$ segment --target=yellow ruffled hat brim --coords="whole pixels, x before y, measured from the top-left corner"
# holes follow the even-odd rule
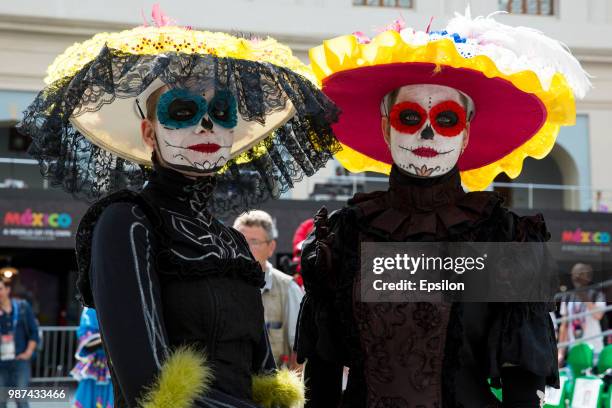
[[[479,55],[467,58],[461,55],[451,39],[438,39],[422,45],[412,45],[405,42],[397,31],[384,31],[364,45],[353,35],[347,35],[325,41],[321,45],[310,50],[311,67],[317,80],[331,99],[337,102],[326,90],[335,81],[344,81],[343,85],[347,88],[359,88],[364,83],[350,83],[343,74],[369,67],[374,67],[402,63],[429,63],[436,67],[435,71],[447,69],[465,69],[480,72],[487,78],[507,81],[518,90],[537,98],[545,110],[545,117],[539,129],[523,143],[493,162],[461,172],[462,183],[470,190],[481,190],[487,187],[499,173],[504,172],[512,178],[517,177],[521,172],[523,160],[527,157],[542,158],[548,154],[554,145],[560,126],[574,125],[576,116],[574,95],[564,76],[558,73],[553,76],[549,88],[544,89],[536,73],[528,70],[509,74],[500,71],[492,59],[484,55]],[[374,159],[366,153],[353,149],[344,141],[352,135],[344,135],[336,125],[334,129],[344,148],[336,156],[343,166],[353,172],[373,171],[388,174],[392,163]],[[338,103],[339,107],[345,116],[351,108]],[[380,111],[371,113],[380,116]]]

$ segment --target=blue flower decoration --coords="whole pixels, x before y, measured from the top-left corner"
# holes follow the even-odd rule
[[[446,30],[442,30],[444,31],[432,31],[428,34],[431,36],[435,36],[436,35],[442,37],[451,38],[456,43],[466,43],[467,40],[456,33],[449,34]]]

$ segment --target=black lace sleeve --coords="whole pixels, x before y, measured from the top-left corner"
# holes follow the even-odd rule
[[[544,378],[546,385],[558,387],[557,347],[554,328],[550,312],[554,310],[554,304],[543,302],[505,303],[491,304],[494,318],[489,333],[489,373],[492,378],[499,379],[502,375],[502,368],[516,367],[528,372],[532,375]],[[511,226],[514,233],[514,242],[546,242],[550,236],[541,214],[534,216],[522,217],[509,213]],[[548,282],[553,288],[556,284],[556,268],[545,246],[541,246],[541,253],[534,254],[533,260],[539,262],[539,267],[543,273],[550,274],[549,279],[541,279]]]
[[[142,394],[154,381],[167,354],[167,337],[163,321],[159,283],[156,275],[152,269],[152,258],[153,236],[150,224],[142,212],[134,203],[113,203],[104,210],[95,227],[92,240],[90,278],[93,297],[98,315],[102,337],[112,365],[113,381],[121,399],[125,399],[127,406],[135,406],[138,399]]]
[[[336,212],[329,218],[326,209],[322,208],[315,216],[315,227],[313,233],[304,241],[301,262],[305,291],[305,295],[302,301],[296,340],[296,348],[300,362],[312,355],[318,355],[326,361],[336,361],[340,354],[340,335],[338,331],[339,323],[334,305],[334,290],[336,289],[338,270],[341,260],[337,258],[338,254],[337,247],[341,236],[339,232],[340,227],[339,216]]]
[[[315,215],[315,229],[304,243],[302,255],[302,270],[306,292],[301,304],[295,343],[298,361],[302,363],[306,360],[307,407],[336,406],[341,394],[341,385],[343,364],[341,360],[342,352],[342,341],[341,322],[335,307],[334,294],[338,279],[338,271],[342,261],[338,258],[341,235],[342,215],[337,212],[328,217],[327,210],[323,208]]]

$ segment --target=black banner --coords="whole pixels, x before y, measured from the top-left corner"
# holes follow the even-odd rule
[[[86,204],[75,200],[67,195],[48,194],[34,190],[25,190],[21,191],[12,191],[8,195],[3,190],[0,199],[0,247],[51,248],[69,249],[74,248],[74,236],[80,220],[87,208]]]
[[[74,235],[79,222],[88,207],[87,203],[76,200],[71,196],[55,189],[43,190],[30,190],[0,189],[0,247],[74,248]],[[569,261],[578,257],[599,259],[602,253],[608,256],[612,253],[612,213],[575,212],[554,210],[544,210],[543,214],[551,236],[551,242],[560,242],[564,244],[561,251],[555,255],[556,259]],[[293,234],[300,223],[312,216],[324,205],[331,211],[342,207],[346,203],[337,201],[293,200],[273,200],[262,205],[261,209],[267,211],[276,219],[279,236],[277,251],[290,253]],[[540,210],[516,209],[521,215],[535,215]],[[223,220],[231,226],[235,217],[230,216]]]
[[[552,210],[544,210],[542,211],[548,229],[551,235],[550,241],[561,243],[553,255],[558,261],[601,262],[607,263],[612,255],[612,213],[581,212]],[[534,215],[538,210],[519,210],[520,215]]]

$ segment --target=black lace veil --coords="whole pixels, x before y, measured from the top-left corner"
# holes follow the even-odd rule
[[[147,178],[148,168],[120,157],[92,143],[71,124],[70,117],[97,110],[119,98],[132,98],[142,93],[154,80],[158,79],[171,86],[186,86],[198,84],[231,91],[236,98],[238,113],[243,120],[264,123],[270,113],[283,109],[289,100],[297,111],[292,118],[249,149],[230,161],[223,172],[218,174],[217,188],[209,207],[215,215],[244,211],[270,198],[277,198],[305,176],[310,176],[323,166],[340,147],[330,127],[337,119],[339,111],[334,104],[307,79],[286,68],[266,63],[207,55],[172,52],[155,55],[136,55],[105,47],[97,57],[74,75],[57,80],[42,91],[24,113],[24,118],[17,128],[33,140],[28,152],[40,162],[42,176],[49,180],[52,186],[60,187],[78,198],[92,202],[121,189],[140,190]]]

